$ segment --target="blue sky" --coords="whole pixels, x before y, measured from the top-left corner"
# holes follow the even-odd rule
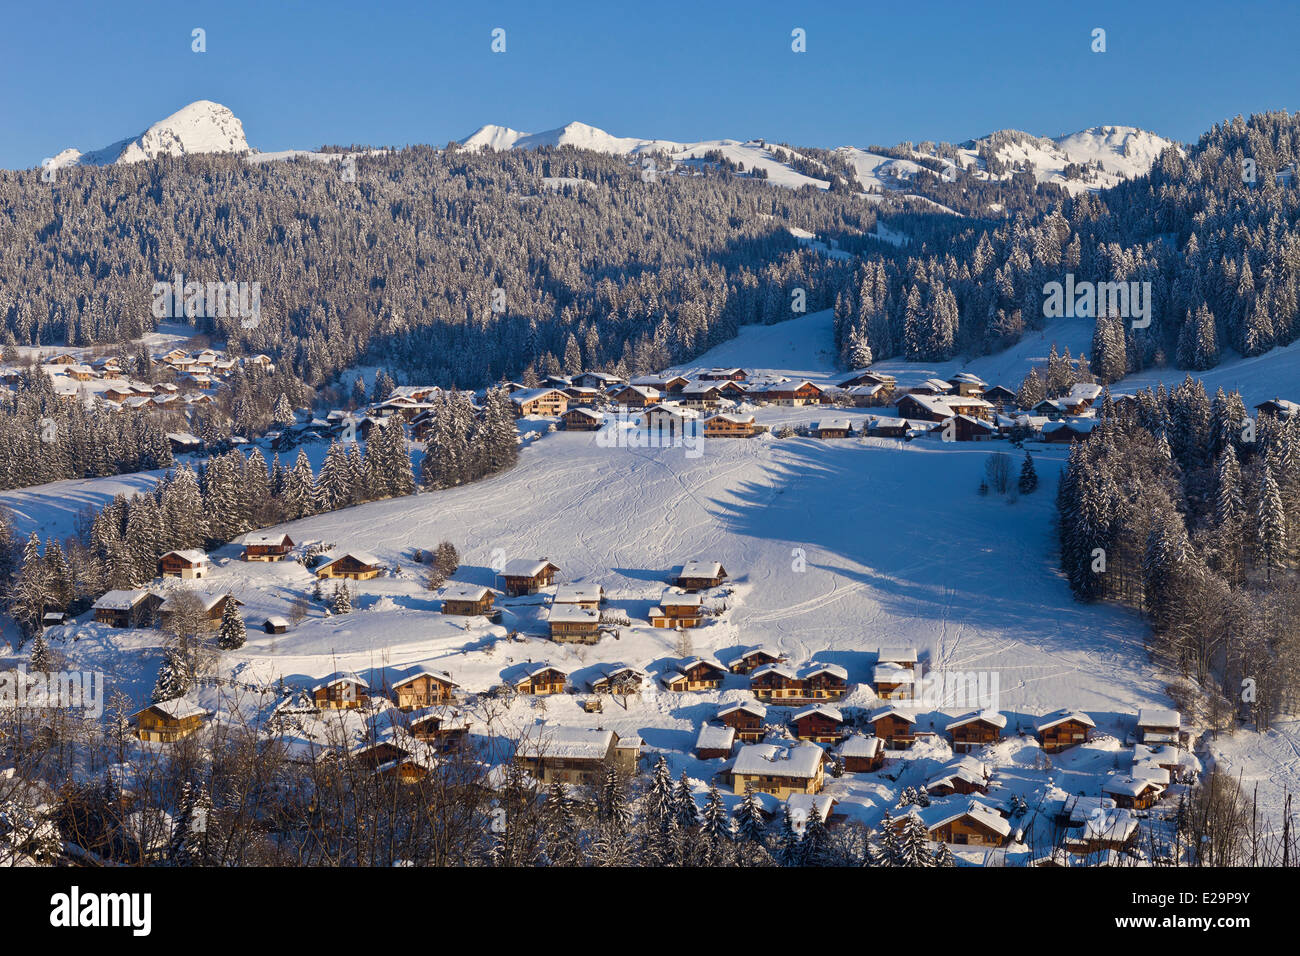
[[[1212,123],[1239,113],[1296,107],[1300,89],[1300,3],[1007,3],[844,0],[803,4],[757,0],[526,3],[285,0],[167,3],[50,1],[6,4],[0,38],[0,168],[31,167],[64,147],[97,148],[133,134],[195,99],[217,100],[240,116],[251,144],[265,150],[339,143],[440,145],[492,122],[535,133],[577,119],[617,134],[685,140],[756,137],[820,146],[967,139],[1007,126],[1052,136],[1099,124],[1136,125],[1179,140],[1193,140]],[[191,52],[191,29],[206,29],[207,53]],[[806,30],[807,53],[791,52],[791,29]],[[506,53],[491,52],[491,30],[506,29]],[[1107,52],[1091,52],[1091,31],[1106,29]]]

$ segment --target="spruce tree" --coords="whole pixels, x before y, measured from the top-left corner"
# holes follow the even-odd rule
[[[224,607],[219,631],[218,642],[219,647],[226,650],[233,650],[243,647],[246,642],[246,627],[238,612],[236,602],[231,595],[227,595],[227,599]]]
[[[1031,455],[1026,451],[1020,472],[1018,487],[1021,494],[1030,494],[1038,487],[1038,479]]]

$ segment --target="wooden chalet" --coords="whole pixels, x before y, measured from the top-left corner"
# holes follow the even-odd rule
[[[990,775],[985,765],[968,756],[963,756],[947,766],[926,783],[925,790],[933,796],[987,794],[988,783]]]
[[[664,675],[662,682],[667,689],[677,692],[689,692],[716,689],[721,686],[726,673],[725,669],[711,661],[696,657],[686,661],[673,670]]]
[[[917,674],[913,669],[893,662],[876,663],[873,669],[873,685],[876,696],[883,700],[903,700],[912,698]]]
[[[961,413],[949,418],[931,428],[929,433],[941,436],[944,440],[963,442],[992,440],[998,436],[999,430],[995,423]]]
[[[321,579],[340,578],[354,580],[369,580],[379,576],[385,568],[378,558],[368,552],[354,551],[329,560],[315,569],[315,575]]]
[[[728,668],[734,674],[748,674],[758,668],[766,665],[786,662],[786,656],[778,651],[763,647],[759,647],[746,651],[732,661]]]
[[[687,591],[703,590],[718,587],[728,576],[724,567],[718,562],[692,560],[685,563],[677,573],[674,583],[677,587]]]
[[[699,373],[697,377],[703,381],[721,381],[746,382],[749,374],[742,368],[713,368]]]
[[[782,663],[774,663],[761,666],[750,672],[750,689],[756,698],[767,703],[777,703],[798,701],[803,699],[803,681],[794,668]]]
[[[842,400],[855,407],[878,407],[887,405],[892,402],[893,391],[890,387],[880,384],[864,384],[838,389],[837,395]]]
[[[564,412],[561,418],[565,430],[576,431],[595,431],[604,426],[604,414],[591,408],[579,407],[573,407]]]
[[[522,389],[511,394],[510,399],[515,417],[520,418],[534,415],[541,416],[561,416],[568,410],[569,396],[559,388]]]
[[[981,397],[998,409],[1017,408],[1017,392],[1000,385],[994,385],[984,390]]]
[[[1300,411],[1300,404],[1290,400],[1275,398],[1258,404],[1254,407],[1260,416],[1272,417],[1285,420],[1296,416]]]
[[[336,675],[314,686],[311,690],[311,695],[314,706],[320,710],[329,710],[352,709],[364,706],[369,703],[369,685],[357,675]]]
[[[170,593],[157,609],[157,615],[163,628],[168,628],[172,626],[178,605],[179,596],[183,594],[194,594],[199,600],[202,610],[201,629],[207,632],[218,630],[228,602],[238,607],[244,604],[231,594],[207,594],[189,591],[178,591]]]
[[[766,386],[758,397],[772,404],[791,407],[819,404],[828,396],[822,388],[809,381],[777,383]]]
[[[1012,825],[995,810],[973,799],[965,806],[947,803],[921,809],[913,808],[910,814],[920,818],[931,840],[956,845],[966,845],[998,847],[1006,843],[1012,833]],[[901,815],[894,824],[901,830],[909,817]]]
[[[723,759],[729,757],[734,746],[736,737],[735,729],[729,726],[710,724],[702,725],[696,740],[693,750],[695,757],[702,760]]]
[[[296,544],[287,533],[254,533],[246,535],[243,540],[243,551],[240,559],[246,561],[255,561],[270,562],[279,561],[289,553]]]
[[[803,669],[799,675],[802,683],[803,697],[808,700],[817,701],[838,700],[846,694],[849,688],[846,671],[843,667],[833,664],[812,663]]]
[[[289,622],[286,618],[276,615],[271,615],[264,619],[262,625],[262,629],[269,634],[278,634],[287,632],[289,628]]]
[[[547,616],[550,638],[556,642],[594,644],[600,639],[600,613],[577,604],[552,604]]]
[[[155,703],[133,715],[137,738],[146,742],[171,743],[187,737],[201,729],[208,716],[208,711],[183,698]]]
[[[404,711],[409,711],[446,703],[452,699],[453,690],[458,686],[447,673],[428,670],[421,670],[404,677],[392,684],[392,689],[398,708]]]
[[[717,384],[706,382],[692,382],[683,388],[676,398],[687,408],[711,409],[718,407],[723,397],[721,389]]]
[[[701,626],[704,617],[702,598],[698,593],[687,593],[667,588],[661,595],[658,606],[651,608],[648,615],[651,626],[658,628],[695,628]]]
[[[789,746],[759,743],[741,746],[732,765],[731,775],[734,794],[744,794],[748,786],[758,793],[769,793],[782,800],[796,793],[819,793],[823,787],[825,752],[817,744],[803,742]]]
[[[889,749],[904,749],[910,746],[915,738],[913,726],[917,719],[910,711],[894,707],[886,707],[872,712],[868,717],[868,722],[872,725],[875,736],[883,740]]]
[[[469,725],[454,711],[449,712],[441,708],[431,713],[412,716],[409,726],[411,734],[415,739],[433,746],[435,750],[448,750],[465,744],[468,740]]]
[[[750,438],[756,434],[755,419],[752,414],[722,413],[706,418],[703,425],[703,434],[705,438]]]
[[[844,735],[844,717],[838,709],[824,705],[817,705],[805,709],[795,714],[791,720],[795,738],[816,743],[838,743]]]
[[[1086,713],[1062,710],[1046,716],[1036,723],[1035,729],[1039,736],[1043,750],[1048,753],[1056,753],[1086,741],[1091,730],[1095,729],[1095,723]]]
[[[1182,743],[1181,716],[1180,711],[1169,709],[1146,708],[1139,711],[1136,726],[1138,741],[1146,746],[1169,744],[1179,745]]]
[[[136,590],[110,590],[103,595],[93,604],[94,618],[97,622],[116,628],[132,628],[149,626],[162,602],[162,597],[147,590]]]
[[[1040,440],[1047,443],[1067,443],[1087,439],[1098,422],[1094,419],[1048,422],[1041,427]]]
[[[632,767],[628,767],[627,748],[619,748],[620,736],[611,730],[544,725],[536,725],[527,731],[516,752],[516,762],[546,786],[555,782],[588,786],[597,785],[603,780],[610,765],[635,771],[636,753],[631,758]]]
[[[651,386],[627,385],[613,391],[611,397],[615,403],[629,409],[641,409],[650,407],[660,402],[661,394],[659,390]]]
[[[508,596],[520,596],[538,593],[543,587],[548,587],[554,584],[555,577],[560,569],[546,558],[536,560],[522,558],[509,561],[501,573],[504,578],[504,590]]]
[[[441,614],[448,615],[480,616],[489,614],[493,608],[495,597],[494,593],[490,588],[470,585],[458,585],[444,590],[441,607]]]
[[[850,377],[836,384],[842,389],[865,385],[885,385],[891,391],[896,387],[897,381],[895,376],[890,374],[874,372],[869,370],[857,370]]]
[[[551,664],[541,662],[532,664],[525,668],[521,677],[515,680],[512,686],[517,693],[525,695],[544,696],[563,693],[568,683],[568,671]]]
[[[949,379],[947,383],[951,386],[953,394],[963,397],[975,396],[980,398],[987,388],[987,383],[974,374],[967,372],[960,372]]]
[[[724,706],[715,713],[714,720],[735,730],[737,738],[742,741],[756,743],[762,740],[765,735],[764,722],[766,715],[766,708],[761,704],[749,700]]]
[[[603,587],[599,585],[560,584],[556,586],[556,592],[552,600],[553,605],[557,604],[574,605],[594,611],[598,610],[604,599]]]
[[[832,439],[844,439],[852,436],[853,432],[851,424],[847,419],[830,419],[813,423],[812,428],[813,433],[817,438],[825,440]]]
[[[590,687],[593,692],[615,695],[629,695],[638,693],[649,683],[649,674],[642,669],[619,662],[601,665],[602,674],[590,682]]]
[[[200,579],[210,572],[211,566],[207,556],[202,550],[190,549],[169,551],[159,559],[158,568],[160,577],[174,577],[184,579]]]
[[[901,397],[896,404],[897,414],[903,418],[923,421],[942,422],[955,416],[963,415],[982,420],[990,420],[992,416],[992,405],[984,399],[972,396],[965,397],[950,395],[930,395],[910,393]]]
[[[599,372],[584,372],[573,377],[573,383],[575,387],[603,390],[626,383],[625,379],[611,373]]]
[[[1167,787],[1155,779],[1115,773],[1109,776],[1102,786],[1102,793],[1114,800],[1116,806],[1123,809],[1138,810],[1148,809],[1156,803]]]
[[[884,663],[893,664],[914,671],[918,663],[919,656],[915,647],[898,647],[880,647],[877,651],[877,663]]]
[[[951,734],[953,750],[957,753],[968,753],[996,743],[1001,739],[1001,733],[1007,722],[1007,717],[995,711],[983,710],[965,715],[949,723],[944,729]]]
[[[877,771],[884,764],[885,742],[878,737],[854,734],[844,739],[836,751],[845,772],[852,773],[865,773]]]

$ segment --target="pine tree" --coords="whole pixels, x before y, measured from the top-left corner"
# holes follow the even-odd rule
[[[819,807],[814,803],[809,812],[808,820],[805,826],[802,842],[803,866],[821,866],[832,865],[829,856],[829,842],[830,838]]]
[[[790,806],[786,803],[783,810],[782,823],[776,842],[776,860],[779,865],[785,867],[801,866],[803,862],[801,840],[795,827]]]
[[[1286,516],[1281,493],[1269,464],[1266,460],[1262,466],[1256,529],[1256,544],[1269,580],[1273,569],[1283,567],[1287,549]]]
[[[193,679],[188,661],[177,641],[169,641],[164,650],[164,654],[151,698],[154,703],[180,698],[189,692],[193,684]]]
[[[1026,452],[1020,473],[1018,486],[1020,494],[1028,494],[1036,490],[1038,483],[1038,478],[1034,466],[1032,458],[1028,452]]]
[[[245,625],[238,612],[236,602],[231,595],[227,595],[220,625],[218,640],[218,647],[227,650],[233,650],[243,647],[246,642],[246,630]]]
[[[929,867],[932,863],[932,857],[929,848],[929,835],[920,818],[913,812],[905,818],[902,835],[898,850],[895,865],[907,867]]]
[[[296,421],[296,417],[291,404],[284,393],[281,393],[272,411],[272,421],[279,426],[284,427],[293,425]]]
[[[54,669],[53,661],[50,649],[43,634],[38,633],[33,641],[31,648],[29,666],[31,671],[35,672],[46,673]]]
[[[728,858],[728,847],[733,838],[732,828],[719,791],[716,786],[710,786],[700,820],[700,829],[704,847],[704,865],[715,866],[725,863]]]
[[[955,867],[956,863],[951,850],[947,843],[940,842],[933,856],[931,866],[937,868],[948,868]]]
[[[336,615],[351,613],[352,609],[351,599],[346,579],[340,585],[336,587],[331,603],[331,612]]]

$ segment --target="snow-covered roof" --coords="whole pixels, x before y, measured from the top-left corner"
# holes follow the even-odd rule
[[[743,425],[753,424],[754,420],[753,414],[725,413],[720,413],[710,417],[705,420],[706,426],[709,422],[721,420],[732,424]]]
[[[956,719],[945,726],[945,730],[950,731],[954,729],[977,721],[990,724],[1000,729],[1004,728],[1007,723],[1007,717],[996,711],[987,709],[970,713]]]
[[[844,758],[874,758],[883,750],[884,741],[877,737],[858,734],[854,734],[842,742],[837,749],[838,754]]]
[[[607,755],[615,739],[614,731],[545,724],[539,724],[528,728],[523,732],[519,752],[526,756],[541,756],[555,758],[601,760]]]
[[[287,532],[270,533],[260,532],[250,532],[244,536],[242,543],[246,546],[281,546],[289,536]]]
[[[1102,786],[1103,793],[1121,795],[1131,797],[1138,797],[1148,789],[1153,787],[1159,790],[1164,789],[1163,785],[1152,779],[1137,777],[1127,774],[1111,773],[1104,782]]]
[[[913,647],[879,647],[877,654],[877,663],[916,663],[918,659],[918,650]]]
[[[915,674],[913,670],[894,663],[884,663],[876,665],[873,669],[873,683],[878,684],[891,684],[900,685],[915,683]]]
[[[576,604],[554,604],[548,611],[548,623],[599,623],[599,614],[595,611]]]
[[[816,676],[822,674],[828,674],[843,680],[847,680],[848,674],[847,669],[840,665],[828,663],[822,663],[816,662],[809,665],[802,670],[800,676],[806,678]]]
[[[805,778],[814,777],[824,758],[824,751],[815,744],[806,742],[787,747],[773,744],[752,744],[741,747],[733,765],[733,773],[739,774]]]
[[[571,604],[593,602],[599,602],[603,596],[603,587],[598,585],[559,584],[556,589],[552,604]]]
[[[1059,710],[1040,719],[1035,725],[1036,731],[1041,732],[1068,721],[1076,721],[1095,728],[1095,722],[1085,713],[1081,711]]]
[[[536,577],[542,573],[547,566],[556,567],[553,563],[544,558],[539,560],[523,558],[516,558],[507,562],[502,572],[505,576],[514,577]]]
[[[450,600],[469,601],[476,602],[482,600],[486,595],[492,593],[489,587],[463,584],[445,588],[443,592],[443,600]]]
[[[93,608],[97,610],[116,610],[123,611],[131,609],[151,593],[145,589],[133,589],[131,590],[110,590],[103,595],[94,603]]]
[[[679,577],[692,578],[713,578],[719,576],[723,569],[719,562],[711,561],[691,560],[683,564]]]
[[[796,669],[785,664],[781,663],[770,663],[757,668],[750,673],[751,682],[759,678],[768,674],[775,674],[793,680],[798,679],[798,673]]]
[[[805,818],[811,816],[811,812],[815,807],[819,816],[823,821],[829,816],[835,803],[835,797],[827,793],[814,794],[800,793],[793,793],[785,800],[793,815],[803,814]]]
[[[197,598],[204,611],[211,611],[229,595],[225,593],[207,593],[188,589],[170,592],[158,609],[164,612],[175,611],[178,599],[183,595],[192,595]]]
[[[967,816],[1003,837],[1009,836],[1012,831],[1011,824],[994,809],[976,800],[966,802],[935,804],[928,808],[918,809],[913,807],[909,814],[922,820],[927,829],[931,831],[948,823]]]
[[[369,566],[378,566],[381,562],[376,556],[368,552],[362,551],[350,551],[331,559],[319,566],[316,570],[318,571],[350,557],[358,563]]]
[[[567,397],[563,391],[557,388],[547,387],[542,388],[522,389],[511,394],[510,399],[514,404],[521,405],[552,394],[556,394],[562,397]]]
[[[950,785],[957,780],[962,780],[975,785],[984,785],[988,777],[985,766],[980,762],[969,757],[962,758],[945,767],[937,774],[926,782],[926,789],[945,784]]]
[[[662,593],[660,599],[660,606],[685,607],[701,607],[703,599],[699,593],[687,593],[675,588],[667,588]]]
[[[895,706],[886,706],[870,713],[868,717],[868,722],[873,723],[881,719],[889,716],[898,717],[909,723],[915,723],[917,719],[915,715],[906,710],[901,709]]]
[[[703,724],[700,730],[695,743],[695,750],[705,749],[728,750],[733,746],[735,738],[735,731],[733,727],[708,724]]]
[[[535,662],[526,666],[522,672],[520,679],[516,680],[515,684],[520,684],[525,682],[534,676],[547,671],[554,671],[568,678],[570,672],[567,668],[547,662]]]
[[[147,710],[151,709],[157,711],[174,720],[180,720],[195,716],[205,715],[209,712],[183,697],[152,704]]]
[[[1179,711],[1171,709],[1144,708],[1139,710],[1136,724],[1140,728],[1177,728],[1181,726],[1181,716]]]
[[[184,550],[174,550],[168,552],[161,557],[165,558],[174,555],[191,564],[204,564],[208,563],[208,557],[202,550],[194,549],[188,549]]]
[[[392,687],[396,689],[423,677],[428,677],[445,684],[452,686],[460,686],[445,672],[428,669],[418,669],[393,682]]]
[[[356,674],[349,673],[347,674],[335,674],[310,688],[314,692],[328,688],[343,683],[353,683],[364,688],[370,687],[367,682]]]
[[[288,619],[282,616],[276,615],[270,615],[264,619],[264,624],[269,624],[274,627],[283,627],[287,628],[290,625]]]
[[[836,722],[842,723],[844,718],[841,712],[836,708],[825,705],[813,705],[795,714],[792,719],[796,721],[809,716],[816,715],[820,715]]]
[[[743,701],[722,707],[715,713],[715,718],[721,718],[729,714],[737,712],[746,712],[754,715],[761,719],[766,716],[766,707],[763,705],[754,701]]]

